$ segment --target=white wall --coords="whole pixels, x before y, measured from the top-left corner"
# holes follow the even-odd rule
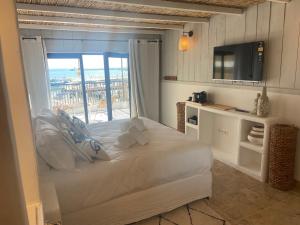
[[[163,38],[162,51],[162,77],[168,75],[173,75],[177,76],[178,81],[161,81],[161,122],[172,127],[176,128],[176,102],[185,100],[195,91],[208,91],[211,98],[215,103],[224,104],[248,110],[251,110],[253,106],[253,101],[256,96],[256,92],[261,90],[256,86],[261,86],[266,83],[269,88],[269,95],[271,99],[272,107],[272,113],[280,116],[286,122],[300,127],[300,35],[300,0],[293,0],[287,4],[283,4],[272,2],[267,2],[248,8],[244,14],[240,16],[224,15],[213,16],[208,24],[186,24],[185,31],[193,30],[192,47],[189,51],[183,53],[178,51],[178,39],[181,34],[181,31],[167,31]],[[212,81],[212,74],[213,48],[216,46],[254,41],[261,41],[265,41],[265,50],[264,81],[258,84],[238,82],[218,81]],[[298,138],[296,177],[300,181],[300,138]]]
[[[15,1],[6,0],[1,2],[0,13],[0,36],[2,59],[3,66],[2,70],[1,79],[6,100],[8,115],[8,121],[10,129],[0,131],[2,132],[10,132],[10,136],[12,137],[13,146],[16,151],[16,157],[18,160],[18,167],[21,178],[22,186],[22,190],[24,193],[26,204],[28,206],[40,202],[35,156],[35,151],[33,143],[33,139],[31,129],[31,122],[24,78],[24,73],[21,54],[15,4]]]
[[[209,100],[221,104],[233,106],[241,109],[250,110],[253,108],[253,102],[256,96],[256,93],[261,89],[253,88],[246,89],[242,87],[217,87],[206,85],[204,86],[198,83],[171,81],[161,81],[161,93],[160,118],[162,123],[174,128],[178,127],[177,126],[176,102],[181,101],[185,101],[192,92],[199,91],[207,91],[209,94]],[[300,128],[300,95],[285,94],[273,92],[268,92],[268,95],[271,101],[272,107],[272,114],[278,116],[286,123],[295,125]],[[296,160],[296,179],[300,181],[300,131],[298,137],[298,144]]]

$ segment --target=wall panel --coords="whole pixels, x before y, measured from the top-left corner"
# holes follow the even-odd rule
[[[257,31],[257,22],[258,6],[256,5],[251,7],[245,12],[245,41],[247,42],[251,42],[256,41]]]
[[[267,54],[266,56],[267,58],[265,69],[267,72],[267,85],[271,87],[279,87],[280,83],[282,52],[283,30],[285,14],[285,5],[278,3],[272,3],[271,6],[270,30],[269,35]]]
[[[299,31],[300,1],[295,0],[286,5],[286,10],[285,23],[284,27],[283,46],[282,61],[281,74],[280,83],[280,87],[287,88],[294,88],[295,84],[295,80],[297,60],[297,55],[298,41]]]
[[[171,54],[177,56],[177,69],[172,70],[178,75],[178,80],[187,81],[195,81],[209,83],[220,83],[228,85],[233,82],[215,81],[211,79],[213,71],[213,48],[220,45],[238,43],[257,41],[265,41],[265,52],[264,79],[269,87],[295,89],[300,89],[300,28],[300,0],[294,0],[287,4],[276,3],[267,2],[248,8],[244,14],[239,16],[229,15],[220,15],[211,17],[210,22],[197,25],[195,24],[186,24],[185,31],[193,30],[195,34],[194,41],[194,45],[191,50],[184,53],[177,51],[177,55],[170,50]],[[177,41],[181,31],[172,31],[174,36],[178,36],[172,41],[164,44],[170,47],[165,49],[177,49]],[[239,85],[253,85],[253,84],[245,82],[238,82]],[[254,84],[257,85],[264,85],[264,83]],[[163,67],[169,65],[167,62]]]

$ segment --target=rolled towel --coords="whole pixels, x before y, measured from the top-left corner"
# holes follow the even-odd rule
[[[147,128],[145,128],[143,120],[138,118],[139,117],[135,117],[131,119],[130,120],[125,122],[126,123],[121,124],[121,130],[124,132],[128,130],[132,127],[136,127],[139,131],[143,131]]]
[[[135,127],[130,127],[128,131],[131,137],[135,139],[140,145],[144,145],[148,143],[149,141],[149,139],[141,132]]]
[[[117,147],[128,148],[135,144],[137,141],[132,136],[129,132],[128,132],[121,134],[117,139],[117,143],[116,145]]]

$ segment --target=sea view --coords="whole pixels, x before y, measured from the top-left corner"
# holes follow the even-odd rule
[[[73,81],[78,81],[81,79],[80,74],[80,70],[74,69],[49,69],[49,76],[50,82],[54,82]],[[87,81],[100,80],[104,80],[105,76],[104,69],[86,69],[84,70],[85,80]],[[111,80],[112,79],[121,79],[122,77],[122,69],[120,68],[111,68],[109,71]],[[126,80],[127,76],[127,69],[123,70],[124,77]]]

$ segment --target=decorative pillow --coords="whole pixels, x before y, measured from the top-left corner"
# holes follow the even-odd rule
[[[66,112],[64,110],[58,109],[57,114],[58,119],[61,126],[61,122],[62,123],[68,128],[72,128],[70,127],[74,126],[73,123],[71,116]]]
[[[76,129],[81,133],[85,135],[89,136],[90,134],[87,128],[86,123],[77,117],[73,116],[72,122]]]
[[[70,171],[75,169],[75,161],[72,150],[71,150],[69,145],[65,141],[58,129],[49,123],[45,121],[41,120],[37,120],[36,127],[36,145],[39,156],[51,167],[58,170],[66,170]]]
[[[145,128],[143,120],[138,118],[139,117],[135,117],[131,119],[130,120],[125,122],[126,123],[121,124],[121,130],[124,132],[128,130],[128,129],[132,127],[136,127],[139,131],[143,131],[147,128]]]
[[[106,152],[104,150],[100,142],[99,142],[91,137],[82,134],[77,132],[74,128],[75,127],[67,128],[62,122],[61,129],[63,135],[66,139],[66,140],[72,147],[72,148],[76,154],[80,159],[85,160],[91,162],[95,159],[110,160],[110,158]]]

